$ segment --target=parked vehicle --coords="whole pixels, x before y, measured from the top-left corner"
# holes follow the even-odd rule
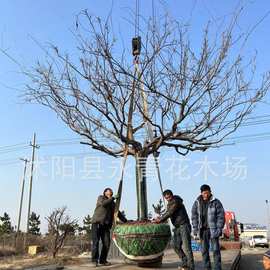
[[[263,235],[254,235],[254,237],[253,235],[249,241],[249,245],[252,249],[253,248],[257,246],[261,247],[265,247],[269,248],[269,244],[267,238]]]

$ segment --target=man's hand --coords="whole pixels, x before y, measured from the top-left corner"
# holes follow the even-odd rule
[[[152,223],[157,223],[157,224],[161,223],[161,219],[158,217],[159,218],[153,219]]]
[[[114,200],[118,200],[120,197],[117,193],[114,197]]]
[[[221,229],[217,229],[217,235],[219,238],[222,234],[222,230]]]
[[[194,240],[198,240],[199,238],[198,233],[199,232],[195,231],[194,230],[193,235]]]

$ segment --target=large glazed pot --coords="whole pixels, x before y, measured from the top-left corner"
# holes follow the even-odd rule
[[[139,263],[144,263],[158,261],[162,260],[163,253],[167,246],[171,236],[170,226],[167,224],[157,224],[148,222],[146,223],[127,223],[118,225],[114,228],[113,235],[113,240],[120,251],[124,256],[130,260],[135,261]]]

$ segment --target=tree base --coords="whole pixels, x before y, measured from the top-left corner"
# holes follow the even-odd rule
[[[151,261],[152,260],[143,262],[138,262],[138,266],[140,267],[151,268],[160,268],[162,265],[163,255],[159,257],[158,258]]]

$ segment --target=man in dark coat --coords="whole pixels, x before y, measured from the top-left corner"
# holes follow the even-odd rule
[[[190,222],[185,206],[184,206],[182,198],[178,196],[173,194],[171,190],[165,190],[163,193],[164,198],[168,201],[166,212],[159,218],[155,220],[158,223],[165,221],[169,218],[174,226],[174,247],[175,251],[182,261],[182,266],[178,268],[185,270],[185,269],[194,270],[194,261],[192,249],[191,244],[191,227]]]
[[[211,268],[211,263],[209,254],[210,242],[212,247],[214,258],[214,270],[221,270],[221,255],[219,242],[219,238],[222,234],[223,229],[225,222],[225,218],[224,209],[221,202],[212,195],[210,185],[202,185],[200,189],[201,189],[201,194],[194,203],[192,209],[192,218],[193,232],[194,236],[199,236],[201,240],[202,250],[202,255],[205,269],[209,270],[213,268]]]
[[[92,219],[92,262],[98,267],[98,263],[107,266],[111,264],[107,261],[107,257],[110,246],[110,231],[112,227],[113,223],[115,206],[115,197],[113,197],[113,192],[111,188],[106,188],[103,193],[103,195],[98,196],[96,207]],[[118,217],[122,222],[127,222],[127,219],[122,215],[119,210]],[[102,242],[102,249],[99,255],[99,243],[100,239]]]

